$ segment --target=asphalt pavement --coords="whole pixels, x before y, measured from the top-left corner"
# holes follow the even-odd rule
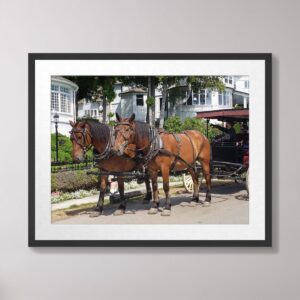
[[[77,213],[67,214],[65,219],[55,222],[55,224],[248,224],[249,220],[249,202],[246,191],[242,185],[233,183],[228,185],[214,187],[212,191],[212,201],[211,206],[205,207],[200,204],[192,207],[189,203],[192,195],[187,193],[172,194],[172,205],[171,216],[162,216],[160,211],[155,215],[148,215],[149,204],[138,202],[129,202],[127,208],[126,214],[119,216],[114,216],[113,213],[116,209],[115,205],[106,206],[102,215],[95,218],[90,218],[90,211],[81,211]],[[163,192],[160,192],[160,202],[162,207],[164,202]],[[200,193],[200,199],[205,200],[205,193]]]

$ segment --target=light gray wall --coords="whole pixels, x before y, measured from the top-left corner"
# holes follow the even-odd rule
[[[123,1],[77,0],[26,1],[2,0],[0,4],[0,80],[1,84],[0,211],[0,300],[67,299],[207,299],[299,299],[299,262],[300,198],[297,189],[299,182],[299,108],[299,55],[300,51],[299,34],[299,1],[278,1],[256,0],[243,2],[239,0],[216,1],[132,0]],[[274,247],[270,249],[207,248],[197,249],[103,249],[99,248],[91,249],[27,249],[27,77],[27,52],[274,52],[273,75],[273,155],[273,187]]]

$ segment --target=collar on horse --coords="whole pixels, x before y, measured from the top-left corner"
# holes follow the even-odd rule
[[[108,140],[104,150],[100,153],[94,154],[94,157],[96,161],[98,161],[109,158],[112,155],[111,148],[114,143],[114,130],[113,128],[109,126],[109,130],[110,132]]]

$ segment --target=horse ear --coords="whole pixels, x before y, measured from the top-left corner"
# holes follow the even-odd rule
[[[75,125],[75,124],[71,119],[69,122],[72,127],[76,126]]]
[[[134,121],[135,119],[135,113],[133,113],[129,119],[129,121],[130,123]]]
[[[116,112],[116,118],[118,122],[121,122],[121,118],[119,114]]]

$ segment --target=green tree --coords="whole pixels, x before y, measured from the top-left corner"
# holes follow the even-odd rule
[[[114,89],[114,83],[116,82],[116,78],[114,77],[105,77],[105,78],[102,83],[101,81],[102,86],[102,90],[103,106],[103,118],[102,122],[105,123],[106,123],[107,113],[107,104],[109,104],[110,105],[114,100],[116,96]]]
[[[102,121],[106,124],[107,114],[107,104],[110,104],[115,98],[114,85],[118,78],[119,77],[97,76],[67,76],[65,77],[76,83],[79,87],[77,98],[79,100],[85,98],[92,102],[97,100],[98,98],[102,98],[103,114],[102,112],[103,117]]]
[[[178,116],[174,116],[169,118],[164,122],[164,129],[169,132],[172,133],[178,133],[182,131],[183,131],[183,124]]]

